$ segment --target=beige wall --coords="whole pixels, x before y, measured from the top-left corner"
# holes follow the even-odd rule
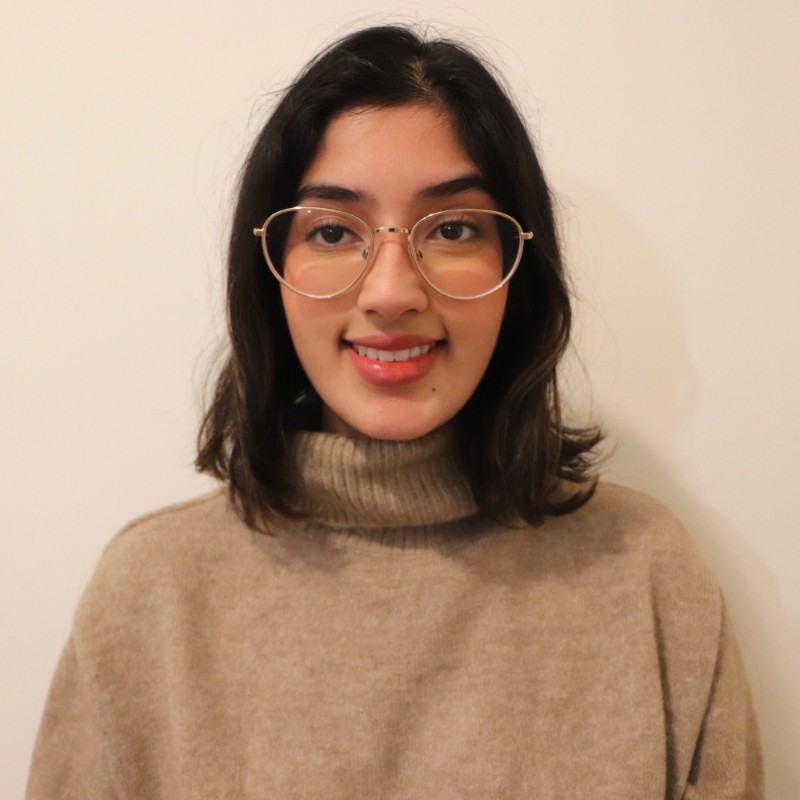
[[[795,0],[565,1],[527,4],[462,2],[373,4],[413,18],[433,18],[478,40],[506,71],[535,130],[559,203],[579,300],[578,346],[593,387],[594,407],[617,443],[607,476],[645,489],[667,502],[690,527],[726,591],[744,653],[763,730],[771,799],[800,798],[800,770],[795,759],[800,733],[800,545],[794,486],[800,467],[797,306],[800,299],[799,6]],[[220,277],[230,186],[267,92],[281,84],[323,42],[354,18],[385,19],[348,0],[294,4],[227,2],[80,2],[61,4],[32,0],[3,11],[0,278],[3,380],[2,539],[2,797],[19,797],[46,690],[75,605],[105,542],[129,517],[208,487],[190,468],[199,389],[220,328]],[[583,398],[581,370],[573,371],[573,394]]]

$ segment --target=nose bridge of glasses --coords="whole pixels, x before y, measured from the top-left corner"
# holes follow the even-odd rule
[[[414,259],[412,250],[411,237],[412,229],[407,227],[393,226],[382,226],[372,228],[373,252],[371,262],[377,258],[381,245],[378,234],[400,234],[394,241],[397,244],[406,247],[408,253],[413,263]],[[388,244],[392,242],[391,237],[388,241],[384,239],[383,244]]]
[[[406,235],[406,236],[410,234],[411,230],[410,228],[402,227],[374,227],[373,230],[373,234],[384,233],[400,233]]]

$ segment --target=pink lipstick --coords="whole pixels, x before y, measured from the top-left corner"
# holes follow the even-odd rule
[[[370,383],[381,386],[397,386],[413,382],[425,376],[434,367],[445,341],[427,337],[407,335],[390,337],[384,336],[368,336],[344,341],[348,354],[359,376]]]

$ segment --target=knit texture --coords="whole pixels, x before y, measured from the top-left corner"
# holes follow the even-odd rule
[[[197,800],[386,798],[391,800],[517,798],[578,800],[762,798],[761,756],[744,676],[718,590],[677,521],[653,500],[620,486],[604,485],[582,509],[538,526],[503,527],[481,519],[451,455],[449,432],[441,431],[412,443],[357,441],[326,434],[302,434],[294,447],[308,518],[276,524],[270,536],[251,531],[232,512],[224,490],[144,517],[130,525],[109,544],[80,605],[49,696],[33,759],[27,797],[37,799]]]

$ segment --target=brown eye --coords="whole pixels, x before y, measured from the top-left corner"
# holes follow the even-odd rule
[[[361,241],[360,237],[348,227],[337,222],[327,222],[323,221],[313,226],[307,233],[305,237],[308,242],[319,247],[328,247],[346,246],[352,243]]]
[[[339,226],[326,226],[319,229],[318,234],[327,244],[336,244],[340,242],[344,236],[344,229]]]
[[[430,230],[429,237],[431,239],[456,243],[466,243],[481,234],[477,219],[463,219],[459,217],[446,219],[438,224]]]
[[[458,240],[463,235],[464,225],[460,223],[444,223],[439,230],[442,238],[449,240]]]

